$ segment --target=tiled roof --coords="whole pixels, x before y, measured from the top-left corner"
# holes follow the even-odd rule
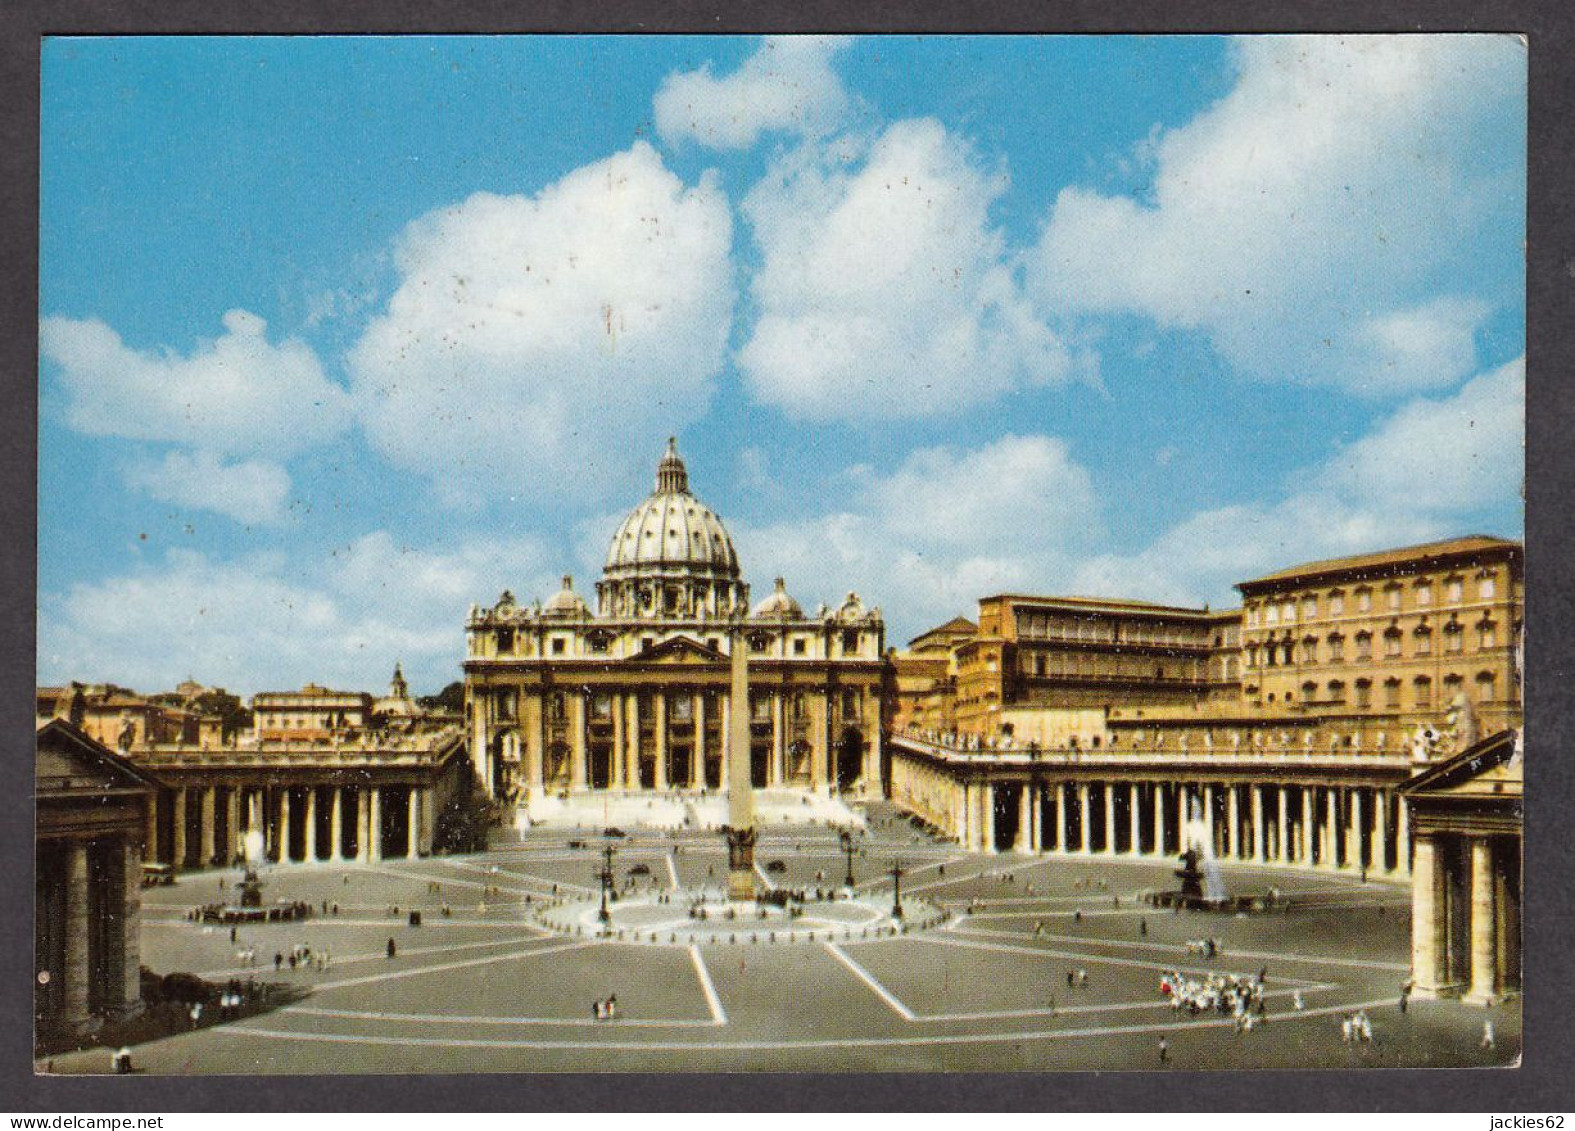
[[[1484,535],[1470,535],[1457,538],[1339,558],[1316,561],[1286,568],[1237,584],[1237,588],[1245,592],[1248,588],[1271,583],[1333,573],[1381,569],[1386,566],[1415,564],[1429,560],[1503,549],[1519,549],[1520,543]]]

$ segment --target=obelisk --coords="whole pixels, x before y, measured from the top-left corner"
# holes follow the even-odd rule
[[[729,854],[728,897],[730,901],[749,901],[755,898],[754,848],[756,833],[751,774],[751,733],[748,676],[747,642],[741,624],[737,624],[731,636],[731,688],[730,721],[727,750],[729,783],[729,818],[727,832]]]

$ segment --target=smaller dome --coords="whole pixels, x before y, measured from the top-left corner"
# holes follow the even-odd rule
[[[543,607],[543,615],[572,616],[584,616],[589,614],[589,609],[585,601],[572,589],[572,575],[564,575],[562,579],[562,589],[552,596]]]
[[[779,577],[775,579],[774,592],[757,604],[751,614],[755,617],[801,618],[803,614],[800,605],[786,592],[784,579]]]

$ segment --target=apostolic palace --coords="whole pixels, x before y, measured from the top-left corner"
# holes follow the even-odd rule
[[[152,696],[101,683],[38,688],[39,887],[40,1023],[68,1029],[136,1008],[137,860],[147,875],[233,862],[248,832],[278,864],[412,857],[473,847],[489,822],[531,823],[585,800],[698,797],[728,789],[734,714],[747,712],[750,785],[819,804],[885,798],[968,851],[1174,858],[1200,823],[1216,859],[1405,879],[1414,889],[1413,974],[1416,993],[1490,1000],[1519,988],[1523,551],[1518,543],[1480,535],[1297,565],[1238,582],[1240,608],[1177,607],[1130,599],[1002,593],[980,598],[975,621],[960,616],[888,651],[882,613],[853,594],[806,612],[781,578],[755,601],[723,519],[694,493],[675,442],[669,441],[650,492],[612,532],[600,578],[582,593],[569,577],[543,601],[510,594],[471,609],[465,623],[461,694],[416,701],[397,667],[387,696],[317,687],[255,695],[248,706],[195,682]],[[734,702],[731,659],[747,656],[747,702]]]

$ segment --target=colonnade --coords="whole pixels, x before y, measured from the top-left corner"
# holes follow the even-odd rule
[[[203,785],[177,785],[155,796],[147,811],[144,850],[146,860],[167,862],[181,868],[228,864],[242,857],[245,836],[255,831],[262,835],[266,859],[280,863],[352,860],[371,863],[395,855],[413,859],[431,849],[435,821],[431,788],[417,785],[360,786],[320,785],[287,786],[218,783]]]
[[[1082,778],[1056,781],[1039,779],[957,778],[901,758],[893,766],[893,800],[955,837],[963,847],[976,851],[1009,851],[1119,857],[1174,857],[1198,839],[1217,857],[1247,863],[1304,867],[1384,876],[1411,874],[1410,841],[1406,810],[1393,787],[1364,784],[1216,782]]]
[[[1415,993],[1426,998],[1460,993],[1466,1001],[1486,1004],[1521,986],[1519,838],[1492,835],[1427,833],[1416,836],[1413,873],[1412,960]]]

